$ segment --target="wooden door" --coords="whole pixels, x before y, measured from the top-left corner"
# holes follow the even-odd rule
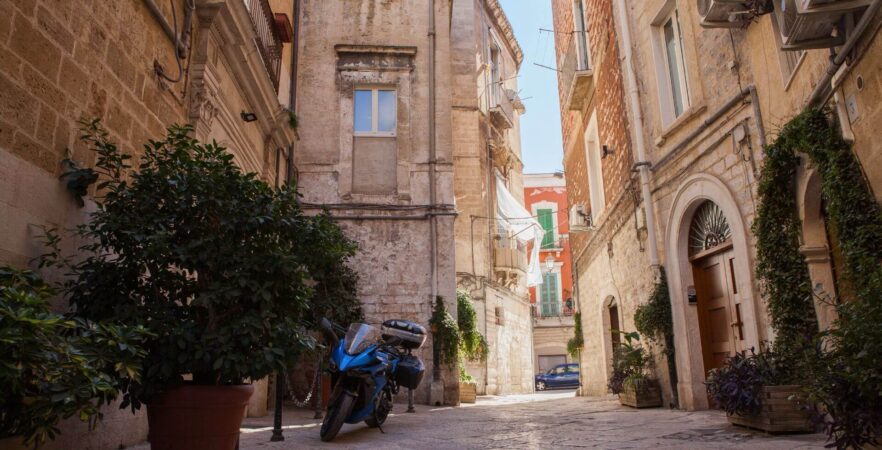
[[[703,358],[706,371],[721,367],[728,357],[741,349],[741,343],[744,339],[740,306],[737,300],[738,290],[734,255],[730,247],[716,250],[713,254],[697,255],[693,260],[693,272],[698,302],[697,306]]]

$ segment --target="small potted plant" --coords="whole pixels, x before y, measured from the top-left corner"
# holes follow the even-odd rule
[[[65,292],[79,313],[93,320],[110,320],[145,328],[153,334],[147,341],[141,381],[126,384],[123,407],[147,405],[150,443],[154,449],[233,449],[238,439],[239,428],[254,387],[249,383],[285,369],[311,341],[305,330],[312,291],[308,267],[313,255],[323,254],[329,244],[316,220],[301,213],[296,192],[287,188],[273,189],[254,175],[244,173],[233,163],[233,155],[215,143],[203,144],[190,137],[191,128],[171,126],[165,139],[148,143],[135,171],[96,120],[84,124],[82,140],[98,153],[96,168],[99,177],[97,209],[78,233],[85,243],[83,258],[71,267],[72,279]]]
[[[460,352],[460,403],[476,403],[477,385],[473,377],[467,373],[465,366],[466,360],[475,361],[484,361],[487,356],[487,344],[484,336],[479,333],[477,326],[477,314],[474,308],[471,298],[467,292],[457,291],[457,322],[459,330],[460,342],[459,348]]]
[[[662,405],[661,392],[657,380],[649,376],[649,371],[652,359],[650,354],[642,346],[638,341],[640,336],[637,332],[619,332],[625,340],[614,349],[613,370],[608,382],[608,388],[611,393],[618,395],[621,404],[635,408],[642,408],[657,407]]]
[[[750,352],[740,352],[729,358],[721,368],[711,370],[706,383],[709,398],[721,409],[725,411],[729,422],[738,425],[775,433],[802,432],[810,432],[815,429],[801,403],[803,395],[791,365],[786,362],[772,350],[756,353],[751,348]]]

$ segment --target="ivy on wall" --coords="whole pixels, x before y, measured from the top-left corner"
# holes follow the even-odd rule
[[[584,341],[581,318],[581,313],[577,311],[574,315],[574,336],[567,341],[567,352],[574,358],[578,358],[579,353],[584,347]]]
[[[803,119],[799,116],[784,127],[777,139],[764,149],[765,157],[758,187],[759,205],[753,227],[757,240],[757,257],[756,272],[766,299],[773,327],[776,333],[775,349],[785,354],[792,354],[817,332],[817,324],[807,263],[799,250],[801,230],[801,222],[798,216],[795,189],[796,171],[800,161],[797,152],[804,148],[806,132]]]
[[[759,187],[760,203],[754,228],[757,239],[757,272],[769,303],[769,311],[777,334],[775,349],[797,363],[810,405],[817,405],[814,416],[818,423],[824,425],[832,446],[839,448],[861,448],[868,444],[879,445],[882,434],[882,326],[882,215],[879,205],[873,197],[849,143],[845,141],[823,111],[811,110],[798,115],[785,126],[777,140],[765,149],[766,157]],[[836,308],[839,317],[828,331],[817,333],[807,266],[799,250],[800,223],[798,218],[794,182],[799,159],[796,152],[805,152],[816,167],[821,177],[822,193],[830,226],[836,231],[844,263],[841,281],[845,285]]]
[[[439,362],[446,365],[454,364],[458,361],[461,338],[457,321],[453,318],[447,310],[442,297],[437,296],[433,309],[433,313],[429,322],[433,336],[433,342],[434,348],[437,353]]]
[[[663,344],[666,357],[671,388],[675,404],[677,395],[677,376],[675,358],[674,333],[672,319],[672,308],[666,275],[664,267],[659,267],[659,278],[655,285],[647,303],[638,306],[634,316],[635,326],[639,333],[648,337],[654,344]]]

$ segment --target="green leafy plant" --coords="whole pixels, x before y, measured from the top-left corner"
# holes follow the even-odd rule
[[[584,348],[584,340],[581,319],[581,313],[577,311],[574,315],[574,336],[567,341],[567,350],[570,356],[578,359],[580,351]]]
[[[626,332],[613,330],[624,337],[624,341],[614,347],[613,362],[613,369],[607,385],[609,391],[614,394],[622,394],[626,389],[632,389],[638,393],[644,392],[649,386],[648,370],[652,362],[651,354],[639,343],[640,335],[636,332]]]
[[[70,267],[72,279],[66,286],[66,295],[79,313],[92,320],[109,320],[146,327],[154,335],[147,343],[142,380],[125,386],[125,404],[135,409],[151,397],[183,383],[183,374],[192,374],[192,383],[214,385],[243,383],[246,379],[259,379],[283,369],[314,344],[305,332],[312,322],[310,300],[328,309],[335,304],[330,296],[340,292],[340,286],[357,280],[337,263],[355,250],[324,216],[306,217],[300,208],[297,193],[285,187],[275,190],[252,174],[243,173],[233,162],[233,155],[215,143],[203,144],[190,137],[190,127],[171,126],[165,139],[148,143],[135,171],[97,121],[84,122],[82,139],[99,155],[95,170],[102,175],[98,188],[97,210],[77,232],[84,242],[82,259]]]
[[[814,382],[806,386],[810,401],[823,406],[815,411],[815,418],[825,426],[832,445],[841,448],[858,448],[882,443],[882,329],[879,325],[882,321],[882,213],[869,188],[849,143],[842,139],[837,128],[822,111],[810,111],[797,117],[792,123],[801,133],[793,145],[806,152],[821,176],[821,186],[830,225],[836,231],[844,263],[839,292],[840,297],[836,307],[838,318],[828,331],[822,334],[814,348],[806,368]]]
[[[773,351],[768,351],[757,353],[751,349],[749,354],[745,352],[738,352],[733,356],[720,368],[711,370],[707,379],[706,386],[709,397],[715,402],[717,406],[729,415],[749,416],[761,412],[763,396],[762,391],[763,386],[781,385],[790,383],[793,378],[794,372],[786,364],[785,360],[780,354]]]
[[[128,327],[110,323],[98,323],[50,312],[49,300],[56,292],[31,271],[20,271],[7,267],[0,267],[0,386],[0,397],[3,407],[0,411],[0,437],[20,436],[27,445],[38,445],[48,439],[54,439],[59,432],[56,426],[59,420],[74,417],[87,421],[92,429],[102,417],[101,407],[112,402],[126,383],[139,381],[144,354],[143,345],[149,334],[142,327]]]
[[[654,343],[663,345],[664,353],[666,355],[669,377],[674,398],[676,404],[676,393],[677,377],[675,357],[674,335],[670,297],[666,275],[664,267],[659,267],[659,276],[647,303],[638,306],[634,316],[635,326],[638,332],[645,336]]]
[[[440,363],[451,365],[457,363],[462,339],[457,321],[451,316],[447,310],[442,297],[438,296],[433,307],[433,313],[429,321],[433,337],[433,341]]]
[[[483,335],[479,332],[477,324],[477,313],[474,308],[472,300],[468,293],[464,291],[457,291],[457,324],[461,339],[460,346],[460,350],[465,357],[471,360],[478,360],[482,361],[486,359],[488,350],[488,345]]]

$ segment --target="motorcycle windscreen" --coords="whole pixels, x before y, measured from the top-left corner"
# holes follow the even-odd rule
[[[378,328],[362,323],[354,323],[350,325],[345,338],[344,349],[347,354],[352,355],[356,355],[379,341],[381,337],[381,332]]]

